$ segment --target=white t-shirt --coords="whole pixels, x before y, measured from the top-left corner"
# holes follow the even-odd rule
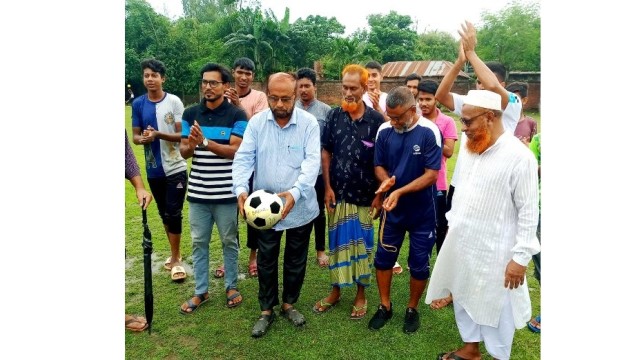
[[[389,95],[385,92],[381,92],[379,99],[379,105],[382,111],[386,113],[386,103],[387,95]],[[362,99],[369,107],[373,108],[373,104],[368,94],[368,92],[365,92],[365,93],[362,98]]]

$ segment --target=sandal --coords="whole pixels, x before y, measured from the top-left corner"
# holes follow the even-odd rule
[[[326,255],[322,255],[324,256],[317,257],[317,261],[318,265],[322,268],[325,268],[329,266],[329,257]]]
[[[392,269],[394,275],[398,275],[402,273],[403,271],[403,269],[401,265],[397,262],[396,263]]]
[[[169,266],[171,262],[171,256],[169,256],[166,260],[164,264],[164,269],[169,270],[171,270],[171,266],[170,268]],[[181,257],[177,260],[181,263],[182,261],[182,257]]]
[[[540,333],[541,331],[541,316],[539,315],[534,318],[531,319],[527,324],[530,330],[534,332],[535,333]]]
[[[442,353],[438,354],[437,360],[469,360],[461,357],[452,352],[448,353]]]
[[[209,293],[206,293],[204,294],[195,295],[186,302],[187,306],[187,310],[185,310],[181,307],[180,306],[180,311],[182,314],[189,315],[191,314],[210,299],[204,295]],[[193,298],[197,298],[201,301],[197,304],[193,303]]]
[[[147,329],[148,327],[148,323],[147,323],[145,318],[141,316],[133,315],[125,315],[125,325],[126,329],[135,332],[141,332]],[[134,324],[143,324],[143,326],[142,327],[138,326],[134,326]],[[128,319],[126,318],[129,317]]]
[[[252,337],[257,338],[263,336],[267,331],[270,326],[273,322],[275,318],[275,314],[273,311],[269,314],[261,314],[258,320],[255,324],[252,330]]]
[[[215,270],[214,277],[216,278],[220,278],[224,277],[225,271],[224,265],[221,266]]]
[[[314,304],[312,311],[317,314],[325,313],[336,306],[340,300],[340,298],[339,298],[332,303],[326,302],[325,303],[324,299],[319,300],[316,304]]]
[[[365,299],[365,303],[361,306],[357,308],[354,304],[352,307],[352,313],[350,317],[351,320],[359,320],[364,318],[367,312],[367,302]],[[361,314],[357,313],[363,310],[365,311]]]
[[[306,321],[303,315],[296,309],[292,306],[291,306],[285,310],[281,308],[281,315],[293,323],[294,326],[298,327],[304,325]]]
[[[187,275],[185,270],[183,266],[177,265],[171,269],[171,280],[175,282],[181,282],[185,280],[187,276]]]
[[[254,262],[249,264],[248,269],[249,275],[252,277],[257,277],[258,275],[258,271],[257,262]]]
[[[235,290],[235,293],[226,296],[227,303],[226,304],[227,308],[233,308],[238,306],[243,302],[243,298],[240,292],[236,289],[231,289],[227,291],[227,295],[230,291]],[[232,301],[237,298],[240,297],[240,301],[236,302]]]

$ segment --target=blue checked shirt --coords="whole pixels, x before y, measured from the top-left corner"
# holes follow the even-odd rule
[[[301,226],[307,224],[317,217],[319,210],[314,189],[320,166],[320,132],[318,122],[314,116],[295,107],[290,120],[283,129],[277,124],[270,108],[253,116],[249,122],[244,134],[243,140],[235,155],[232,168],[233,190],[236,197],[246,191],[249,195],[248,184],[250,176],[254,173],[254,190],[268,190],[278,193],[289,190],[295,200],[295,204],[286,218],[275,225],[274,230],[280,231]]]

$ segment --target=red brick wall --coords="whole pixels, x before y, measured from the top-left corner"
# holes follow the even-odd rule
[[[341,81],[335,80],[319,80],[316,85],[317,89],[317,96],[319,100],[324,102],[332,107],[337,106],[341,103],[342,96],[341,89]],[[529,81],[529,85],[528,102],[524,109],[539,109],[540,99],[540,82],[535,82]],[[475,82],[459,81],[454,83],[452,92],[461,94],[465,94],[470,90],[475,88]],[[384,92],[388,92],[393,88],[397,86],[404,85],[404,80],[386,79],[381,82],[381,87]],[[183,101],[186,106],[199,101],[199,95],[188,95],[183,98]],[[253,82],[252,88],[266,92],[266,83],[258,82]]]

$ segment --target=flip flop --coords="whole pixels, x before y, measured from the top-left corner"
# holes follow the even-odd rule
[[[171,262],[171,256],[169,256],[166,260],[164,264],[164,269],[169,270],[170,272],[171,268],[169,266]],[[177,260],[181,263],[182,261],[182,257],[181,257]]]
[[[185,269],[183,267],[179,265],[175,265],[171,270],[171,280],[175,282],[181,282],[185,280],[187,276]]]
[[[323,298],[317,302],[313,305],[312,311],[317,314],[325,313],[336,306],[340,300],[340,298],[339,298],[333,303],[325,302]]]
[[[214,277],[216,278],[220,278],[224,277],[225,271],[225,270],[224,266],[221,266],[215,270]]]
[[[146,330],[148,327],[148,323],[147,323],[145,318],[141,316],[132,315],[130,316],[132,317],[125,321],[125,325],[126,329],[135,332],[140,332]],[[144,323],[144,325],[142,328],[138,327],[134,327],[131,325],[135,323],[140,324]]]
[[[469,360],[461,357],[452,352],[449,353],[442,353],[438,354],[438,356],[437,360]]]
[[[365,301],[365,302],[362,306],[358,307],[357,308],[354,304],[352,307],[353,311],[351,312],[355,315],[351,315],[350,318],[352,320],[359,320],[364,318],[367,313],[367,306],[368,304],[366,300]],[[362,314],[358,315],[357,312],[361,311],[364,310],[365,310]]]

